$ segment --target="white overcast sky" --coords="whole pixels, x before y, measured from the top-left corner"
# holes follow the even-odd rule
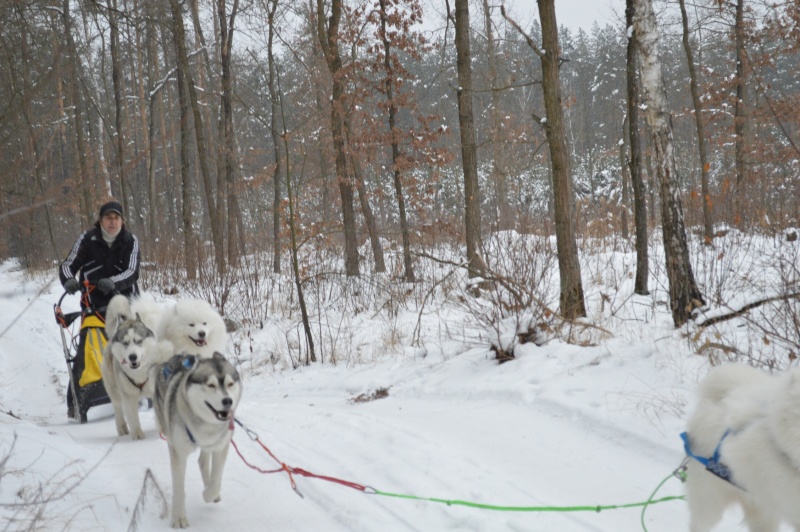
[[[560,26],[567,26],[576,31],[580,27],[589,33],[595,21],[602,27],[608,24],[615,24],[620,20],[624,19],[625,0],[555,0],[557,21]],[[536,0],[489,0],[490,6],[498,6],[502,3],[506,6],[507,12],[513,16],[523,27],[528,27],[533,19],[538,19],[538,10]],[[445,0],[423,0],[426,21],[424,25],[431,29],[438,25],[434,20],[442,20],[445,4]],[[473,26],[479,25],[482,15],[480,0],[472,0],[470,4],[470,16]],[[450,9],[454,9],[454,1],[450,0]]]
[[[602,27],[608,24],[615,24],[624,19],[625,0],[555,0],[556,16],[559,26],[564,25],[574,29],[581,28],[588,32],[595,21]],[[527,4],[531,6],[538,19],[538,13],[535,0],[515,0],[520,5]]]

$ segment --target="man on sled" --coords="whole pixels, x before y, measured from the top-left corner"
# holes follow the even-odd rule
[[[93,227],[82,233],[59,268],[59,277],[66,293],[71,294],[81,291],[81,332],[76,354],[72,357],[70,387],[67,392],[68,417],[78,420],[82,423],[86,422],[86,413],[89,407],[109,402],[101,378],[100,363],[102,359],[102,352],[107,340],[104,329],[106,308],[111,298],[116,294],[130,296],[138,293],[140,254],[138,239],[126,229],[121,204],[111,200],[100,207],[99,216]],[[62,327],[68,327],[63,315],[57,307],[56,316]]]

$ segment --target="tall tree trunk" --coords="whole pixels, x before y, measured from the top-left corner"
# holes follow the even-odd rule
[[[690,263],[674,153],[671,117],[668,110],[666,89],[663,80],[658,50],[658,32],[651,0],[636,0],[634,26],[637,35],[644,101],[648,123],[651,129],[656,159],[657,172],[660,184],[661,218],[672,315],[675,326],[680,327],[689,320],[694,309],[704,304],[703,298],[696,284]]]
[[[455,39],[457,62],[457,75],[458,85],[457,96],[462,162],[464,179],[465,223],[465,234],[469,278],[481,276],[485,272],[486,266],[480,254],[482,245],[481,236],[480,198],[477,169],[476,136],[474,124],[470,37],[468,0],[455,0]]]
[[[369,202],[369,196],[366,191],[364,184],[364,177],[360,161],[356,154],[351,154],[349,157],[352,167],[353,174],[355,178],[356,186],[359,202],[368,232],[375,265],[375,273],[384,273],[386,270],[384,256],[377,228],[377,224]],[[351,133],[350,121],[347,117],[345,120],[345,128],[347,135],[346,141],[347,145],[352,145],[350,141]]]
[[[706,244],[710,244],[713,237],[713,219],[712,206],[709,188],[709,174],[710,164],[708,160],[706,145],[706,136],[702,114],[703,107],[699,92],[697,74],[693,52],[690,44],[689,31],[689,22],[684,0],[679,0],[683,29],[683,46],[686,54],[690,77],[690,87],[694,110],[701,170],[701,185],[704,235]]]
[[[197,279],[197,267],[195,249],[195,236],[192,224],[191,187],[189,172],[189,139],[190,115],[187,90],[188,81],[186,69],[189,65],[181,59],[186,57],[185,46],[185,35],[181,11],[177,0],[169,0],[172,14],[172,28],[177,60],[177,78],[180,112],[180,166],[182,197],[182,217],[184,240],[184,263],[187,279],[192,280]]]
[[[228,263],[234,265],[238,263],[239,257],[239,240],[237,220],[240,216],[236,195],[235,184],[236,170],[238,166],[238,156],[235,141],[232,106],[233,91],[232,86],[231,57],[235,20],[238,10],[239,0],[233,0],[229,21],[226,14],[226,0],[218,0],[218,12],[220,27],[221,84],[221,108],[222,112],[220,134],[221,156],[224,168],[225,194],[220,194],[218,210],[222,211],[221,207],[227,199],[228,257]]]
[[[486,48],[488,73],[491,86],[491,149],[492,161],[491,180],[494,185],[494,214],[497,218],[497,229],[502,230],[512,229],[513,225],[510,204],[508,197],[508,189],[506,172],[504,166],[501,136],[501,90],[498,86],[497,63],[498,59],[497,52],[497,44],[494,34],[489,0],[483,0],[484,22],[486,37]]]
[[[216,178],[209,176],[208,180],[213,183],[212,187],[215,192],[206,192],[214,195],[214,211],[208,213],[212,226],[212,239],[216,227],[218,235],[219,248],[217,252],[219,256],[225,256],[225,246],[224,237],[226,224],[227,202],[227,186],[225,169],[223,120],[218,103],[214,101],[215,91],[209,90],[202,90],[198,96],[200,105],[200,110],[204,126],[203,133],[208,145],[217,147],[216,153],[212,150],[207,153],[212,162],[216,161]],[[215,83],[212,66],[212,58],[217,56],[210,53],[205,37],[200,17],[198,0],[188,0],[189,11],[193,29],[193,37],[194,55],[200,59],[195,60],[196,65],[197,79],[193,84],[200,87],[214,87]],[[219,28],[219,16],[212,16],[214,36],[220,35],[220,41],[225,28]],[[223,272],[226,267],[218,262],[218,272]],[[215,123],[217,127],[217,136],[216,141],[212,130]],[[210,4],[214,5],[217,0],[213,0]]]
[[[316,13],[318,29],[318,36],[332,80],[331,115],[331,128],[335,153],[335,164],[342,205],[343,224],[345,247],[345,271],[347,276],[359,276],[359,260],[356,234],[353,185],[348,173],[345,140],[345,82],[342,70],[342,59],[338,48],[339,34],[339,24],[342,12],[342,0],[331,0],[330,15],[325,28],[325,13],[323,0],[318,0]]]
[[[396,78],[392,62],[391,46],[387,32],[387,17],[386,0],[380,0],[381,36],[384,48],[384,58],[385,78],[384,83],[387,100],[389,104],[388,120],[391,139],[392,164],[395,195],[398,205],[403,250],[404,270],[404,281],[409,282],[415,282],[415,277],[410,246],[410,238],[400,166],[400,151],[396,121],[398,109],[394,97],[394,83]]]
[[[128,217],[127,200],[127,189],[125,162],[125,144],[124,113],[125,102],[123,100],[123,82],[122,67],[119,56],[119,48],[120,44],[118,20],[118,10],[116,0],[110,0],[107,6],[108,18],[110,33],[110,53],[112,64],[112,78],[115,108],[115,118],[116,140],[115,144],[119,181],[119,198],[126,218]]]
[[[62,18],[69,56],[71,82],[70,87],[70,93],[73,109],[73,121],[75,137],[75,157],[77,161],[77,169],[79,173],[75,180],[80,184],[83,199],[82,214],[87,225],[94,222],[94,207],[91,193],[92,177],[89,172],[86,156],[86,145],[84,137],[83,107],[79,89],[80,85],[79,78],[79,59],[71,28],[70,0],[64,0],[62,6]]]
[[[542,82],[546,119],[543,124],[549,148],[551,160],[557,249],[560,274],[560,313],[564,318],[573,319],[586,315],[580,268],[575,233],[575,225],[573,209],[574,195],[571,179],[562,105],[559,71],[561,58],[558,40],[558,28],[555,13],[554,0],[537,0],[542,30],[542,48],[538,47],[531,37],[514,21],[508,17],[501,6],[501,12],[504,17],[525,39],[527,43],[540,59],[542,72]]]
[[[374,261],[375,265],[375,273],[385,273],[386,270],[383,249],[381,245],[376,222],[369,200],[369,196],[364,185],[363,174],[358,157],[353,155],[351,158],[356,184],[356,189],[362,213],[364,217],[367,229]]]
[[[746,153],[748,117],[747,112],[747,70],[745,46],[744,7],[744,0],[736,0],[735,29],[736,69],[736,98],[734,116],[735,142],[735,159],[737,191],[737,211],[735,215],[736,223],[740,226],[746,222],[745,217],[747,206],[746,196],[747,182],[747,157]]]
[[[531,37],[514,21],[507,16],[501,5],[501,14],[525,39],[528,45],[540,59],[542,72],[542,85],[546,117],[543,125],[549,147],[553,180],[554,211],[560,279],[560,314],[568,319],[586,316],[584,298],[575,232],[575,225],[573,207],[574,195],[570,172],[560,86],[559,71],[561,58],[558,40],[558,28],[555,13],[554,0],[537,0],[542,32],[542,48],[538,47]]]
[[[560,50],[558,42],[558,29],[555,12],[554,0],[537,0],[542,29],[542,47],[545,52],[541,55],[542,75],[542,86],[547,120],[545,126],[546,137],[549,144],[553,178],[554,206],[556,233],[561,286],[560,311],[565,318],[572,319],[586,315],[576,240],[572,205],[574,200],[573,188],[569,168],[569,161],[563,115],[559,72]]]
[[[225,259],[222,227],[215,215],[217,211],[217,203],[214,196],[214,188],[207,160],[208,150],[205,135],[202,115],[194,83],[189,64],[186,46],[185,31],[182,14],[176,0],[170,0],[171,4],[175,4],[172,15],[177,17],[172,24],[179,26],[177,30],[181,36],[177,45],[177,56],[178,68],[183,71],[189,103],[194,121],[195,140],[198,153],[197,161],[205,189],[206,204],[211,222],[212,239],[217,270],[221,274],[225,272]]]
[[[32,95],[27,93],[29,87],[34,87],[29,78],[32,70],[28,53],[28,34],[25,24],[20,24],[20,50],[22,63],[20,71],[22,82],[21,108],[28,135],[26,146],[28,153],[28,158],[32,164],[32,169],[35,185],[31,198],[32,207],[36,207],[37,202],[43,202],[47,231],[51,248],[49,253],[40,258],[56,259],[62,251],[57,248],[53,227],[51,211],[44,185],[45,178],[42,171],[43,158],[39,146],[36,130],[33,123],[33,111],[31,107]]]
[[[178,199],[183,196],[180,192],[179,171],[177,178],[172,170],[175,161],[179,161],[179,143],[169,141],[173,138],[172,132],[167,130],[167,114],[164,110],[174,108],[174,97],[170,91],[165,91],[163,97],[162,112],[159,113],[159,128],[161,140],[160,144],[163,164],[163,170],[169,193],[166,208],[172,228],[177,235],[180,228],[179,216],[177,211],[180,206]],[[173,42],[174,51],[174,39],[170,39],[167,33],[172,30],[165,24],[157,24],[163,45],[164,72],[170,72],[170,55],[168,51],[168,43]],[[163,9],[162,4],[157,4],[159,10]],[[161,11],[166,17],[166,11]]]
[[[281,270],[281,240],[280,236],[281,214],[282,209],[281,202],[282,156],[280,146],[281,133],[279,129],[278,114],[279,110],[278,93],[276,86],[276,65],[273,49],[273,44],[275,33],[275,16],[279,0],[269,0],[268,11],[268,85],[270,96],[271,108],[270,125],[275,165],[273,177],[273,272],[279,274]]]
[[[207,43],[204,36],[200,19],[198,0],[190,0],[189,4],[192,21],[196,36],[203,59],[203,67],[205,71],[206,83],[210,85],[213,83],[213,75],[211,67],[211,61]]]
[[[136,86],[138,97],[135,108],[139,119],[139,128],[141,132],[141,143],[137,142],[137,153],[136,160],[141,162],[136,168],[144,167],[144,176],[139,171],[137,174],[147,179],[147,173],[150,167],[150,160],[152,156],[149,138],[150,134],[148,115],[149,107],[145,89],[146,82],[144,69],[145,63],[142,52],[146,53],[146,46],[144,42],[146,38],[146,28],[138,23],[133,29],[135,33],[135,44],[134,49],[135,65],[132,65],[136,75]],[[149,230],[149,220],[152,216],[152,203],[150,186],[147,186],[145,194],[134,195],[133,200],[139,197],[140,205],[136,213],[140,218],[144,232],[149,236],[153,235]],[[134,0],[132,8],[134,13],[140,14],[139,0]],[[141,177],[137,177],[137,183],[142,183]]]
[[[639,79],[637,73],[637,51],[638,41],[637,32],[634,26],[635,10],[635,0],[626,0],[626,23],[629,33],[627,45],[626,76],[628,121],[629,121],[628,137],[630,148],[630,168],[631,182],[634,195],[634,219],[636,240],[635,244],[637,260],[634,289],[634,293],[641,295],[649,295],[648,285],[649,269],[647,199],[643,180],[642,163],[642,151],[639,133]]]
[[[147,67],[147,79],[151,86],[149,92],[147,148],[148,155],[147,160],[148,210],[149,210],[148,231],[152,242],[154,242],[157,234],[158,226],[157,220],[163,222],[157,200],[158,196],[155,173],[156,163],[156,127],[157,123],[156,116],[162,112],[161,103],[161,87],[154,84],[158,82],[160,76],[159,61],[157,46],[157,30],[152,5],[148,2],[144,2],[145,16],[145,32]]]

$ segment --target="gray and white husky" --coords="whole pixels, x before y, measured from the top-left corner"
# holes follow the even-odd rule
[[[217,351],[210,359],[192,355],[175,355],[168,361],[153,369],[155,381],[154,403],[159,426],[168,443],[173,489],[171,527],[176,528],[185,528],[189,526],[185,505],[185,479],[187,458],[195,449],[200,448],[199,465],[204,485],[203,497],[206,502],[220,502],[222,473],[233,431],[234,411],[241,397],[242,386],[237,370]]]
[[[150,378],[150,368],[160,364],[169,358],[172,353],[172,344],[166,341],[156,341],[153,332],[137,316],[133,319],[129,319],[119,323],[113,335],[104,348],[101,370],[104,386],[112,402],[118,435],[130,434],[133,440],[145,438],[139,419],[138,408],[139,400],[153,396],[154,383]]]

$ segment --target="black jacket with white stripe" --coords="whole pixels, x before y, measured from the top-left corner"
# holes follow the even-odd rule
[[[97,225],[86,231],[77,239],[68,256],[60,265],[59,276],[62,284],[80,272],[78,279],[81,287],[81,291],[85,291],[84,280],[95,286],[101,278],[107,278],[114,282],[116,292],[128,296],[139,293],[137,281],[139,277],[140,253],[138,239],[123,226],[110,247],[103,239],[101,228]],[[96,288],[89,293],[90,305],[104,314],[107,305],[114,293],[104,294]]]

